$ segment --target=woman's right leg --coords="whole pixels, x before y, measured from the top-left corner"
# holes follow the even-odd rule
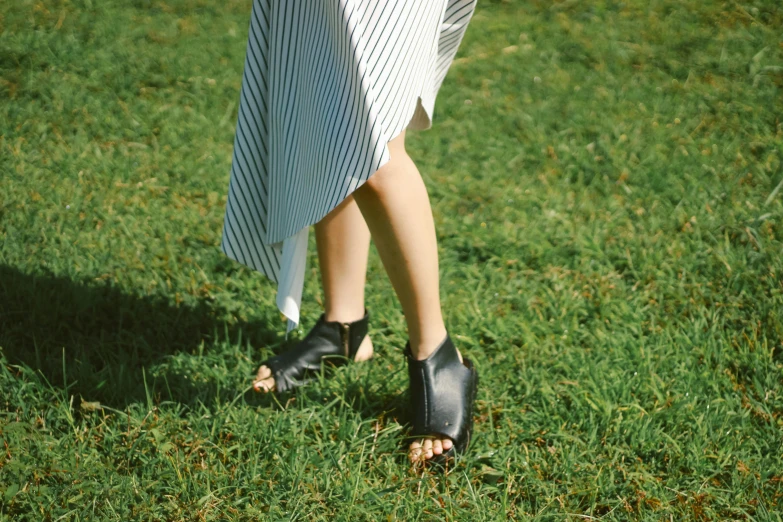
[[[324,308],[325,320],[349,323],[363,318],[365,314],[364,294],[370,239],[370,233],[362,215],[353,197],[349,196],[341,204],[315,225],[315,229],[319,264],[324,295]],[[261,366],[253,384],[256,391],[274,391],[274,380],[271,370],[266,366]],[[363,361],[369,359],[374,352],[368,335],[358,350],[355,361]]]
[[[365,316],[364,296],[369,249],[371,238],[368,227],[353,197],[349,196],[341,204],[315,225],[317,248],[320,272],[324,296],[325,321],[353,322]]]

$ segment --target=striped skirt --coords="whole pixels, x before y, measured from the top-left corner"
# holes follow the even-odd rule
[[[429,129],[436,95],[456,53],[474,9],[474,0],[254,0],[252,10],[221,248],[227,256],[263,273],[278,284],[277,305],[289,321],[289,329],[298,324],[310,225],[318,222],[390,159],[387,143],[405,129]]]

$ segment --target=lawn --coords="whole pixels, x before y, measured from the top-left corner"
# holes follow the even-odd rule
[[[219,249],[251,0],[16,0],[0,3],[0,521],[171,520],[783,520],[783,5],[774,0],[481,1],[437,103],[433,130],[409,135],[409,148],[428,183],[438,229],[443,297],[448,329],[481,373],[473,448],[448,476],[409,468],[405,456],[407,415],[404,320],[376,253],[372,252],[367,293],[376,358],[369,364],[347,366],[290,396],[263,397],[248,390],[257,363],[301,336],[318,317],[322,300],[315,257],[309,259],[302,328],[285,340],[285,324],[274,306],[275,285],[222,255]]]

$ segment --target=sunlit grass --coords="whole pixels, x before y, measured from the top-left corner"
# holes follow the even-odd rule
[[[475,440],[471,452],[448,478],[409,470],[404,455],[407,422],[404,321],[376,254],[372,254],[367,296],[377,357],[369,364],[349,366],[289,397],[257,397],[247,389],[257,362],[286,344],[271,282],[221,256],[219,245],[250,4],[246,1],[169,0],[21,2],[0,5],[0,520],[477,520],[780,519],[783,502],[783,90],[783,9],[773,1],[482,2],[439,97],[433,130],[410,135],[409,147],[428,183],[438,226],[443,297],[449,330],[481,372]],[[310,258],[303,331],[313,323],[321,309],[316,259]]]

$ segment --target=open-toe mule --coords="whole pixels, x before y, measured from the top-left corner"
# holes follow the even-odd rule
[[[478,373],[471,361],[465,358],[461,362],[456,348],[448,335],[439,347],[425,360],[414,359],[408,343],[405,350],[410,380],[410,395],[413,424],[411,434],[414,438],[446,436],[453,442],[452,448],[427,460],[427,463],[442,466],[457,455],[462,454],[467,450],[471,439],[473,424],[473,409],[478,381]]]
[[[365,311],[365,316],[361,319],[351,323],[327,322],[323,314],[316,324],[300,342],[291,348],[260,363],[270,369],[275,382],[275,390],[281,393],[289,391],[306,383],[325,366],[341,366],[355,359],[357,352],[367,336],[369,313]]]

